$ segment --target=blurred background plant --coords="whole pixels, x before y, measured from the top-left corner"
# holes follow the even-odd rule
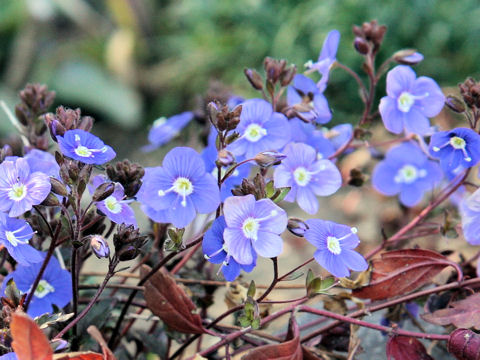
[[[381,62],[398,49],[415,47],[429,59],[416,66],[417,73],[435,78],[443,86],[455,86],[469,75],[478,77],[480,47],[476,46],[480,37],[480,8],[475,0],[452,3],[438,0],[414,1],[344,1],[202,0],[165,1],[143,0],[5,0],[0,3],[0,97],[12,109],[17,101],[15,93],[28,82],[42,82],[57,92],[56,102],[75,108],[82,107],[84,114],[95,117],[99,131],[112,136],[114,146],[126,141],[130,144],[117,149],[122,157],[146,142],[146,132],[153,121],[161,116],[169,116],[197,106],[199,94],[204,94],[214,79],[227,84],[231,91],[240,95],[254,95],[243,75],[244,67],[261,69],[264,56],[283,58],[297,65],[300,72],[304,70],[303,65],[309,59],[316,60],[324,38],[330,29],[338,29],[342,36],[337,59],[358,71],[362,60],[351,47],[353,40],[351,26],[373,18],[389,27],[379,58]],[[334,113],[333,122],[352,122],[360,105],[356,85],[344,72],[336,70],[325,93]],[[0,115],[0,132],[4,135],[12,129],[3,111]],[[382,95],[382,83],[378,95]]]

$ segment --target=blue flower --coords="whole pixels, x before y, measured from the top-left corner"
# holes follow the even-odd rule
[[[462,228],[465,239],[472,245],[480,245],[480,188],[474,192],[474,193],[467,197],[462,200],[459,207],[461,215],[462,221]]]
[[[216,210],[220,202],[220,196],[217,182],[212,175],[206,172],[202,158],[195,150],[185,147],[177,147],[168,152],[163,161],[163,167],[147,168],[143,179],[143,183],[137,195],[138,201],[156,211],[162,211],[165,216],[162,222],[169,222],[178,228],[182,228],[189,224],[195,217],[197,213],[209,213]]]
[[[248,195],[244,196],[234,196],[227,198],[224,204],[224,214],[226,225],[223,235],[226,247],[230,256],[238,263],[244,265],[251,265],[256,256],[255,253],[263,257],[271,258],[280,255],[283,249],[283,241],[279,235],[285,230],[288,222],[286,212],[275,204],[269,199],[263,199],[256,201],[254,195]]]
[[[375,189],[384,195],[391,196],[399,194],[401,203],[406,206],[411,207],[419,203],[426,191],[431,191],[442,178],[442,173],[440,168],[437,163],[430,161],[420,148],[413,143],[408,142],[395,147],[388,151],[384,160],[379,163],[375,168],[372,177],[372,183]]]
[[[335,152],[334,146],[332,142],[324,136],[324,132],[321,130],[316,130],[314,125],[311,123],[307,123],[303,121],[295,117],[289,120],[291,136],[291,142],[304,143],[313,147],[317,152],[317,157],[327,158]]]
[[[53,309],[52,304],[56,305],[57,307],[62,308],[68,304],[72,298],[72,293],[71,276],[69,272],[61,268],[57,259],[53,256],[49,262],[33,296],[27,312],[32,317],[36,317],[46,313],[52,313]],[[9,274],[4,280],[2,286],[2,296],[5,296],[5,290],[8,282],[12,277],[18,289],[23,293],[29,292],[43,263],[41,262],[28,266],[18,265],[15,271]]]
[[[468,128],[457,128],[452,130],[440,132],[433,134],[430,141],[429,150],[432,156],[440,159],[440,164],[445,171],[451,171],[460,166],[464,168],[469,168],[475,166],[480,160],[480,135]]]
[[[56,161],[54,156],[48,152],[35,149],[31,149],[24,157],[27,161],[30,167],[30,172],[42,172],[49,176],[56,178],[59,178],[59,174],[60,168]]]
[[[28,244],[34,233],[29,223],[21,219],[12,218],[3,213],[0,213],[0,244],[6,247],[9,254],[20,264],[25,265],[42,261],[43,259],[40,252]]]
[[[133,200],[125,200],[125,195],[123,186],[119,183],[114,183],[114,192],[108,197],[104,200],[95,203],[98,210],[104,214],[113,222],[119,224],[125,223],[127,225],[132,225],[137,227],[137,223],[135,217],[134,211],[128,204]]]
[[[237,278],[241,271],[251,272],[256,265],[256,259],[257,257],[255,252],[253,252],[253,260],[251,264],[246,265],[240,264],[228,253],[228,249],[223,239],[223,234],[226,227],[226,224],[224,216],[219,216],[213,223],[210,229],[205,233],[202,244],[204,256],[210,262],[216,264],[222,264],[221,268],[220,268],[224,276],[227,281],[233,281]]]
[[[314,254],[314,258],[319,264],[333,275],[337,277],[346,277],[350,275],[349,269],[356,271],[363,271],[368,268],[368,264],[364,258],[358,253],[352,250],[358,246],[360,241],[357,235],[357,229],[344,225],[318,219],[310,219],[305,221],[309,228],[305,232],[304,236],[307,241],[314,245],[317,249]]]
[[[387,73],[387,96],[383,97],[380,102],[379,109],[383,122],[387,130],[395,134],[399,134],[405,131],[420,135],[427,135],[430,131],[430,127],[429,118],[436,116],[442,110],[445,98],[439,87],[433,79],[421,76],[417,80],[415,72],[409,66],[399,65]]]
[[[277,112],[273,112],[272,107],[269,103],[261,99],[252,99],[245,101],[242,105],[242,110],[239,123],[236,130],[240,133],[240,137],[226,148],[236,156],[244,156],[247,158],[252,158],[258,153],[269,150],[280,150],[290,139],[290,135],[286,130],[288,127],[288,119],[282,114]]]
[[[30,210],[33,206],[41,203],[48,195],[51,189],[51,185],[48,175],[41,172],[31,172],[30,168],[26,159],[19,158],[14,161],[5,161],[0,164],[0,211],[8,212],[10,217],[17,217]]]
[[[290,187],[291,189],[285,198],[286,201],[292,202],[296,200],[299,206],[305,211],[310,214],[315,214],[318,210],[318,200],[315,196],[327,196],[333,194],[341,187],[342,181],[341,174],[334,164],[328,160],[318,159],[316,151],[310,146],[299,143],[292,143],[287,145],[283,151],[286,157],[279,166],[276,167],[274,174],[274,183],[276,187]]]
[[[337,150],[347,143],[353,135],[353,126],[350,124],[342,124],[335,126],[329,130],[324,128],[323,134],[333,145],[334,149]]]
[[[325,90],[329,77],[329,73],[332,66],[336,61],[336,56],[339,44],[340,38],[340,34],[338,30],[331,30],[327,35],[318,58],[318,61],[314,63],[310,61],[304,65],[308,68],[317,70],[322,76],[320,80],[317,84],[318,89],[322,92]]]
[[[17,355],[13,352],[9,352],[11,353],[8,353],[4,355],[0,356],[0,360],[18,360],[18,359]]]
[[[296,74],[293,80],[293,85],[288,87],[287,92],[287,101],[288,105],[294,108],[294,109],[299,106],[298,115],[308,121],[323,124],[329,122],[332,116],[328,104],[327,100],[321,91],[317,87],[314,81],[304,75]],[[303,111],[303,108],[307,108],[309,111]]]
[[[69,130],[65,132],[64,136],[57,136],[58,143],[62,154],[71,158],[87,164],[92,164],[101,165],[113,159],[116,155],[115,151],[109,146],[104,144],[103,141],[94,135],[86,131],[79,129]]]
[[[150,144],[143,148],[144,151],[151,151],[167,143],[179,134],[182,129],[192,120],[194,116],[193,112],[185,112],[173,116],[167,119],[166,117],[162,117],[156,120],[153,124],[153,126],[150,131],[148,137]]]

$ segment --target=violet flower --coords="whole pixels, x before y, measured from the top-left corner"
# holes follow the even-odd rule
[[[175,115],[167,119],[166,117],[162,117],[156,120],[155,121],[148,135],[148,139],[151,144],[146,146],[142,149],[145,151],[151,151],[167,143],[179,134],[182,129],[194,118],[194,114],[191,112],[183,112],[183,113]]]
[[[480,245],[480,189],[477,189],[476,191],[467,197],[462,200],[459,207],[460,212],[462,221],[462,226],[463,234],[468,243],[472,245]]]

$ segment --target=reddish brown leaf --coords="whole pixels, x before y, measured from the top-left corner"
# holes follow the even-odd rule
[[[22,312],[17,312],[12,315],[12,320],[10,325],[11,333],[13,341],[12,346],[19,360],[51,360],[52,358],[53,351],[46,336],[34,321],[29,316]]]
[[[53,360],[105,360],[105,359],[102,354],[95,353],[91,352],[72,352],[74,353],[56,354],[53,356]]]
[[[105,360],[116,360],[116,358],[113,353],[108,347],[108,345],[104,339],[98,328],[93,325],[90,325],[87,329],[87,331],[97,342],[101,347],[103,353],[104,359]]]
[[[267,360],[271,359],[286,360],[303,360],[303,350],[300,343],[299,330],[298,326],[293,315],[292,315],[290,319],[288,335],[286,341],[282,343],[257,347],[242,358],[242,360]]]
[[[404,250],[397,250],[383,253],[380,259],[375,259],[371,262],[373,268],[369,285],[353,290],[352,294],[356,297],[361,298],[367,298],[373,300],[381,300],[408,293],[413,291],[430,282],[432,278],[442,271],[446,267],[453,264],[445,257],[433,251],[420,249],[406,249]]]
[[[474,328],[480,331],[480,294],[477,293],[462,300],[452,303],[450,308],[441,309],[429,314],[425,314],[421,316],[425,321],[435,324],[444,326],[451,324],[460,328]]]
[[[154,274],[145,284],[145,289],[144,294],[148,308],[156,315],[160,317],[165,324],[171,329],[183,333],[200,334],[204,332],[202,325],[201,317],[193,312],[196,308],[192,301],[186,294],[183,289],[178,286],[173,278],[162,270]],[[149,267],[144,265],[141,270],[142,276],[144,276],[150,271]]]
[[[434,360],[430,355],[428,355],[424,346],[420,341],[415,338],[406,336],[391,336],[387,342],[386,348],[387,360]]]
[[[473,331],[466,329],[457,329],[450,334],[448,342],[447,348],[450,353],[455,356],[457,360],[480,360],[480,335],[473,332]]]

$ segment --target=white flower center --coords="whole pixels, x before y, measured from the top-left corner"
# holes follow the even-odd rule
[[[267,135],[267,130],[263,128],[259,125],[254,123],[248,126],[245,131],[244,135],[247,139],[248,141],[252,142],[256,142],[260,140],[263,137]]]
[[[19,201],[25,198],[27,194],[27,188],[25,184],[19,183],[15,183],[11,188],[8,194],[8,195],[10,199],[15,201]]]
[[[419,178],[426,177],[427,173],[425,169],[417,169],[415,166],[408,164],[403,166],[403,167],[399,169],[394,179],[395,183],[401,183],[410,184],[414,182]]]
[[[471,162],[472,160],[466,148],[466,141],[462,138],[457,136],[453,136],[450,140],[439,147],[434,145],[433,149],[436,153],[437,152],[449,145],[453,147],[456,150],[461,150],[464,156],[464,160],[468,162]]]
[[[49,283],[45,280],[41,279],[35,291],[34,296],[38,298],[42,298],[46,296],[46,295],[55,291],[54,287]]]
[[[327,239],[327,247],[330,252],[336,255],[338,255],[340,254],[342,250],[340,244],[340,242],[338,238],[332,236],[328,236]]]
[[[185,208],[187,204],[186,199],[186,197],[192,193],[194,189],[194,187],[191,181],[187,178],[183,177],[178,177],[174,182],[171,188],[170,188],[166,190],[159,190],[157,194],[161,197],[170,192],[173,191],[182,197],[181,205]]]
[[[397,101],[397,106],[399,110],[405,113],[409,112],[411,107],[412,107],[415,102],[415,97],[411,94],[407,92],[402,92]]]
[[[294,178],[296,183],[300,186],[306,186],[310,181],[312,177],[310,172],[306,169],[303,167],[298,167],[293,173]]]
[[[455,149],[465,149],[466,145],[466,141],[464,139],[457,136],[455,136],[450,139],[450,145]]]
[[[79,156],[84,157],[89,157],[92,155],[92,151],[86,147],[82,145],[81,145],[76,148],[75,148],[74,152]]]
[[[165,117],[160,117],[160,118],[154,121],[153,126],[154,127],[158,127],[166,123],[167,122],[167,118]]]
[[[246,238],[254,240],[257,240],[258,230],[260,225],[258,220],[254,218],[250,217],[244,221],[242,226],[242,230]]]
[[[122,207],[120,202],[113,196],[110,196],[104,200],[104,203],[107,209],[111,212],[115,214],[119,213],[121,211]]]

